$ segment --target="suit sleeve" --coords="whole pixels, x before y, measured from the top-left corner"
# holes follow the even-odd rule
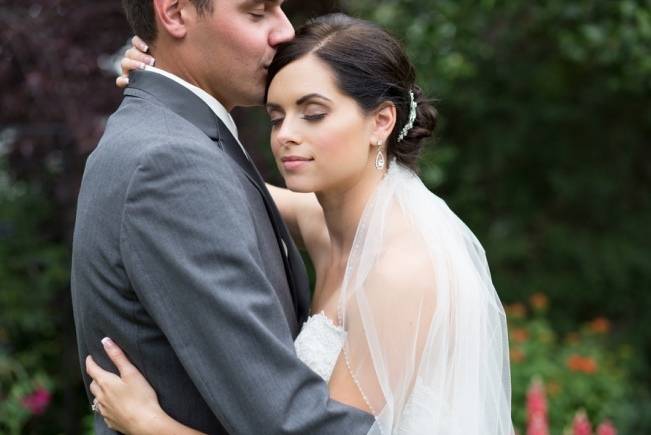
[[[234,434],[366,434],[374,420],[370,415],[329,399],[327,385],[296,357],[290,332],[273,288],[260,267],[261,260],[250,215],[225,154],[216,147],[166,145],[145,154],[130,181],[123,215],[120,241],[128,275],[140,300],[166,336],[189,375],[214,413],[228,431]]]

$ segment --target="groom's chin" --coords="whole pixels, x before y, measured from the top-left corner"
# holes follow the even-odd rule
[[[262,92],[257,93],[253,93],[241,99],[240,103],[235,104],[235,107],[256,107],[263,106],[265,103],[264,94],[264,90],[260,91]]]

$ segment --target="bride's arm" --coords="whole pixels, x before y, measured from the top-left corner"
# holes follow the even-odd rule
[[[166,414],[160,406],[155,391],[134,365],[132,365],[119,347],[109,339],[104,339],[102,342],[108,355],[119,371],[120,375],[116,375],[99,367],[89,355],[86,360],[86,371],[93,380],[90,385],[90,389],[95,398],[97,407],[109,428],[125,434],[136,435],[198,435],[203,434],[183,425]]]
[[[283,219],[287,225],[292,237],[299,247],[306,250],[314,261],[316,255],[323,253],[329,238],[322,209],[314,193],[301,193],[293,192],[287,189],[267,184],[268,189]]]

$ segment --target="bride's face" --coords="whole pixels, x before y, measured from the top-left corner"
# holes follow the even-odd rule
[[[336,84],[334,74],[326,64],[313,55],[309,55],[285,66],[274,78],[269,88],[266,108],[272,122],[271,141],[272,149],[276,162],[288,188],[298,192],[322,192],[344,190],[356,184],[374,171],[371,142],[374,124],[373,117],[365,114],[355,100],[343,94]]]

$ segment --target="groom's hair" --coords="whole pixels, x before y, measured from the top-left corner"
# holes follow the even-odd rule
[[[134,33],[140,37],[150,45],[156,39],[157,33],[156,23],[153,0],[122,0],[122,4],[128,21]],[[207,13],[211,13],[213,9],[213,0],[191,0],[200,15]]]

